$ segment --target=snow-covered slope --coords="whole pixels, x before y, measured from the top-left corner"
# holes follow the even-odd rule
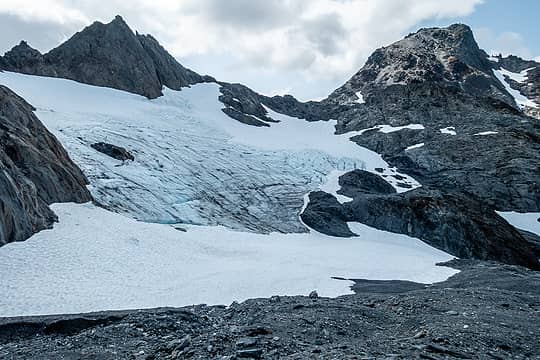
[[[280,121],[267,128],[257,128],[240,123],[222,114],[218,84],[200,84],[181,91],[165,90],[163,97],[153,100],[120,91],[85,85],[71,81],[0,72],[0,84],[7,85],[36,107],[36,114],[59,139],[88,177],[92,194],[103,209],[94,205],[57,204],[52,207],[60,218],[54,229],[40,232],[27,241],[0,248],[0,287],[4,293],[0,300],[0,316],[184,305],[199,303],[223,304],[260,296],[305,294],[315,289],[322,295],[333,296],[349,293],[350,282],[331,278],[400,279],[429,283],[444,280],[456,271],[434,265],[452,257],[414,238],[373,229],[360,224],[349,224],[358,236],[348,239],[334,238],[308,229],[298,218],[309,192],[322,188],[336,195],[339,175],[356,168],[397,174],[379,155],[349,141],[350,135],[335,135],[335,121],[310,122],[285,116],[268,109],[269,115]],[[105,142],[124,147],[134,155],[135,161],[122,162],[94,150],[91,144]],[[413,186],[420,186],[413,178],[405,178]],[[350,201],[348,197],[338,196],[341,201]]]
[[[178,91],[165,89],[164,96],[154,100],[116,90],[85,85],[72,81],[0,72],[0,83],[11,88],[37,108],[36,114],[59,139],[90,180],[92,193],[97,202],[109,209],[130,214],[139,220],[160,223],[186,223],[206,225],[223,225],[234,229],[258,231],[303,232],[305,228],[298,219],[305,194],[318,188],[333,170],[347,171],[357,168],[372,171],[378,167],[395,174],[379,155],[350,141],[351,134],[335,136],[335,121],[308,122],[276,113],[269,109],[270,116],[281,121],[266,128],[248,126],[230,118],[221,111],[223,104],[218,101],[219,85],[214,83],[200,84]],[[124,147],[134,155],[136,161],[123,163],[96,151],[90,145],[98,142],[105,142]],[[406,182],[419,186],[414,180],[407,177]]]
[[[350,281],[336,280],[331,277],[374,279],[399,279],[430,283],[444,280],[457,271],[449,268],[434,266],[437,262],[450,260],[451,256],[428,246],[419,240],[400,235],[377,230],[358,224],[350,224],[352,229],[363,235],[353,238],[334,238],[314,232],[299,234],[272,234],[266,235],[228,230],[224,227],[186,226],[187,232],[180,231],[169,225],[143,223],[88,204],[55,204],[53,208],[60,220],[53,230],[42,231],[25,242],[8,244],[0,249],[0,290],[0,316],[61,313],[77,313],[97,310],[177,306],[205,303],[210,304],[224,304],[256,297],[306,294],[315,289],[323,296],[335,296],[350,293]]]

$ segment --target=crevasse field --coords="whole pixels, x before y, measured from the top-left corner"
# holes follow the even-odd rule
[[[37,108],[36,114],[59,139],[88,177],[93,196],[104,208],[89,204],[56,204],[52,207],[60,219],[53,229],[40,232],[26,242],[9,244],[0,249],[0,316],[85,312],[99,310],[191,305],[200,303],[224,304],[256,297],[305,294],[315,289],[323,296],[337,296],[350,293],[350,282],[332,278],[397,279],[431,283],[444,280],[457,271],[434,265],[453,257],[413,238],[381,231],[359,224],[349,224],[358,237],[346,239],[330,237],[306,228],[298,218],[310,192],[319,189],[337,195],[339,174],[357,168],[373,171],[382,167],[387,180],[395,185],[396,170],[389,167],[378,154],[358,146],[348,139],[357,133],[334,136],[334,122],[309,122],[275,113],[269,109],[270,116],[281,121],[268,128],[256,128],[240,123],[222,114],[218,84],[201,84],[178,92],[166,89],[164,97],[154,100],[115,90],[84,85],[71,81],[0,72],[0,84],[8,86]],[[135,155],[135,161],[122,163],[92,149],[90,144],[102,141],[125,147]],[[420,185],[408,176],[405,181],[415,187]],[[379,131],[400,131],[382,126]],[[351,201],[343,196],[338,196],[339,201]]]

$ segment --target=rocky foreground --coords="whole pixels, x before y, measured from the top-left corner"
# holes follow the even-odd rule
[[[230,307],[201,305],[194,307],[96,313],[92,314],[0,319],[0,359],[244,359],[407,359],[414,358],[439,359],[540,359],[540,273],[520,267],[484,262],[459,260],[451,262],[451,266],[463,271],[444,282],[428,286],[406,282],[357,280],[354,288],[357,294],[334,299],[318,298],[314,292],[308,297],[277,297],[250,300],[241,304],[233,303]]]

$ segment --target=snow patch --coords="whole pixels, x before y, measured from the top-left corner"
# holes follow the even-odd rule
[[[448,127],[440,129],[440,131],[442,134],[455,135],[453,136],[457,135],[456,130],[455,132],[455,127]]]
[[[360,130],[347,133],[348,134],[354,136],[361,135],[368,131],[377,130],[384,133],[391,133],[399,131],[405,129],[419,130],[423,130],[426,128],[421,124],[411,124],[407,125],[395,127],[390,125],[377,125],[370,128],[368,128]]]
[[[540,236],[540,213],[538,212],[523,213],[513,212],[498,212],[497,213],[513,226],[517,228],[531,232],[536,234]]]
[[[499,62],[499,58],[494,56],[490,56],[489,58],[488,56],[488,60],[495,62]]]
[[[418,143],[420,144],[417,144],[410,146],[405,149],[405,151],[407,151],[423,147],[426,144],[422,143]]]
[[[52,205],[60,220],[53,229],[40,232],[25,242],[12,243],[0,248],[0,286],[2,293],[0,300],[0,316],[38,315],[171,306],[186,306],[194,304],[229,304],[233,301],[276,295],[305,295],[316,289],[320,295],[333,297],[351,293],[350,282],[335,280],[331,277],[414,281],[424,283],[443,281],[457,272],[453,269],[437,266],[436,263],[451,260],[451,256],[414,238],[382,231],[359,224],[349,224],[352,230],[362,236],[351,238],[335,238],[314,232],[299,234],[259,234],[233,231],[222,227],[184,226],[186,232],[176,230],[171,225],[143,223],[89,204],[67,204]]]
[[[332,195],[337,199],[339,203],[344,204],[342,203],[353,201],[353,198],[348,197],[337,193],[337,191],[341,188],[339,184],[339,178],[347,172],[345,171],[340,171],[334,170],[328,175],[325,183],[320,186],[320,190]]]
[[[494,74],[497,78],[503,85],[507,91],[514,99],[516,103],[521,108],[527,107],[538,108],[538,105],[534,102],[526,97],[517,90],[513,89],[510,85],[506,80],[505,75],[514,80],[521,82],[526,81],[526,76],[521,74],[526,74],[527,70],[519,74],[510,72],[502,68],[499,70],[493,69]]]
[[[355,95],[356,95],[357,99],[355,102],[359,104],[364,104],[365,102],[363,95],[360,90],[359,92],[358,90]]]
[[[474,136],[485,136],[498,134],[498,132],[496,131],[487,131],[483,132],[480,132],[473,135]]]
[[[530,70],[534,69],[534,67],[524,70],[519,73],[515,73],[507,70],[501,67],[499,71],[504,76],[506,76],[511,79],[519,83],[526,83],[528,79],[528,75],[527,74]]]

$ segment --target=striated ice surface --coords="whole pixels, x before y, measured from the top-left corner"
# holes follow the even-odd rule
[[[351,134],[335,135],[335,121],[309,122],[279,114],[268,108],[269,115],[280,122],[265,128],[248,126],[230,118],[221,111],[223,105],[218,101],[219,85],[212,83],[198,85],[178,91],[165,89],[164,96],[154,100],[116,90],[86,85],[67,80],[30,76],[5,72],[0,74],[0,83],[8,86],[37,108],[36,114],[64,145],[73,159],[89,178],[91,191],[97,203],[108,209],[129,214],[141,221],[160,223],[184,223],[204,225],[223,225],[233,229],[263,232],[302,232],[306,230],[298,218],[305,195],[327,181],[327,175],[335,171],[344,172],[358,168],[372,171],[376,168],[389,169],[381,156],[350,141]],[[97,142],[105,142],[124,147],[134,155],[136,161],[120,162],[96,151],[90,145]],[[418,184],[412,179],[408,178],[409,183]]]

